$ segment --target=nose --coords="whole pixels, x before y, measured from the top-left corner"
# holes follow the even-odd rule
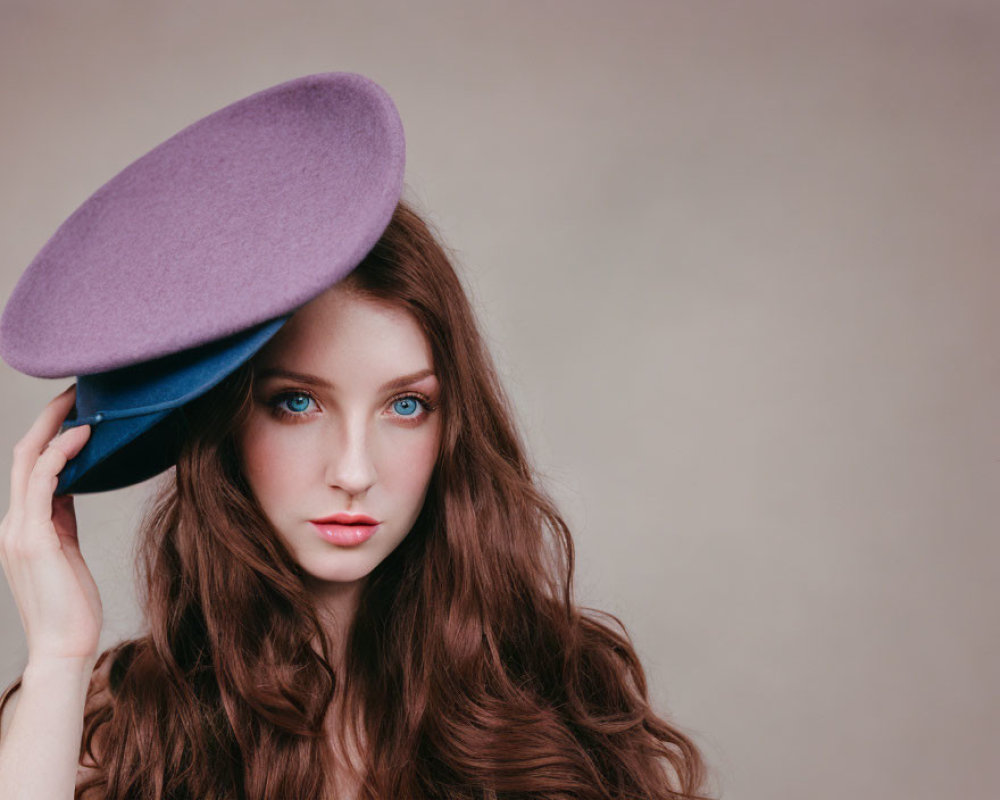
[[[362,494],[373,485],[377,477],[367,427],[364,420],[359,419],[336,426],[338,430],[331,435],[324,444],[327,454],[325,479],[328,485],[342,490],[352,496]]]

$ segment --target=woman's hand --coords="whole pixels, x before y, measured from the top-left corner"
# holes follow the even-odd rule
[[[76,383],[48,403],[13,451],[10,496],[10,506],[0,525],[0,560],[20,613],[28,644],[28,663],[66,659],[96,659],[103,616],[98,589],[79,549],[73,495],[54,496],[59,473],[66,463],[80,451],[90,435],[90,425],[81,425],[57,432],[74,404]]]

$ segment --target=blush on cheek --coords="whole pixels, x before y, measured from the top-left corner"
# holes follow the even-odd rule
[[[425,489],[437,457],[439,444],[438,436],[429,436],[412,447],[403,463],[405,468],[400,481],[405,482],[409,489],[419,491]]]
[[[247,477],[261,492],[278,488],[286,484],[294,485],[302,481],[300,474],[303,468],[303,461],[288,453],[264,449],[251,448],[244,451],[244,470]]]

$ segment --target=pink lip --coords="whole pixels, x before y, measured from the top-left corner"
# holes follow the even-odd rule
[[[313,523],[322,524],[327,524],[354,525],[358,524],[377,525],[378,521],[366,515],[354,515],[343,513],[339,513],[328,517],[312,520]]]
[[[312,522],[321,538],[330,543],[338,546],[351,547],[359,545],[371,538],[381,525],[377,524],[349,524],[323,523],[314,521]]]

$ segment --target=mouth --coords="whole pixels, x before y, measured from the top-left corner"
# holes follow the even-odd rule
[[[311,521],[319,536],[324,540],[332,544],[343,547],[352,547],[361,544],[371,538],[380,527],[380,523],[364,523],[344,524],[336,522],[329,522]]]
[[[339,513],[325,518],[311,520],[314,524],[333,525],[369,525],[373,526],[379,524],[378,521],[366,515],[358,514],[355,515],[343,513]]]

